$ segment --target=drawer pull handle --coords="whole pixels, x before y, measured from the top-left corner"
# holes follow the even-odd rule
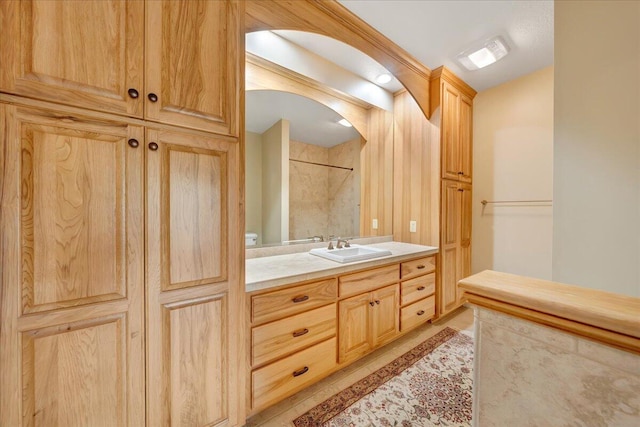
[[[301,296],[298,296],[293,298],[292,301],[294,303],[298,303],[306,301],[309,299],[309,296],[305,295]]]
[[[369,305],[373,307],[375,303],[372,301],[371,302],[370,300]]]
[[[306,328],[303,328],[305,329],[294,331],[293,333],[293,337],[299,337],[304,335],[308,333],[310,331]]]
[[[425,286],[420,286],[416,289],[419,291],[425,290]]]
[[[421,270],[419,269],[424,269],[425,267],[425,265],[419,265],[418,264],[417,269]]]
[[[375,300],[375,302],[378,306],[380,304],[380,300]]]
[[[309,369],[306,365],[305,367],[299,370],[293,372],[293,377],[297,377],[306,373]]]
[[[417,315],[420,316],[424,314],[426,312],[423,310],[421,310],[417,312]]]

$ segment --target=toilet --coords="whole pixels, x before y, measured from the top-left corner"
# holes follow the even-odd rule
[[[245,246],[254,246],[257,244],[257,240],[258,236],[257,233],[256,233],[249,232],[245,233]]]

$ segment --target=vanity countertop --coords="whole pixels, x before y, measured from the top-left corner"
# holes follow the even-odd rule
[[[306,252],[267,256],[246,259],[245,272],[246,291],[251,292],[288,284],[331,276],[407,260],[439,253],[436,247],[389,241],[367,245],[372,247],[389,250],[393,255],[372,259],[342,264],[319,257]]]

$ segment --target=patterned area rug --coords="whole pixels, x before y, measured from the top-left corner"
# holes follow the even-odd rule
[[[456,331],[450,328],[445,329],[389,364],[328,399],[293,421],[295,427],[331,427],[335,426],[362,427],[396,426],[407,427],[440,426],[471,426],[472,389],[473,339],[468,335]]]

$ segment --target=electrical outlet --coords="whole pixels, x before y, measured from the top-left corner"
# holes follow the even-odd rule
[[[410,227],[409,225],[410,231],[410,232],[415,233],[417,230],[417,221],[412,221],[414,220],[410,221]]]
[[[373,219],[372,224],[372,228],[374,229],[378,229],[378,221],[377,219]]]

